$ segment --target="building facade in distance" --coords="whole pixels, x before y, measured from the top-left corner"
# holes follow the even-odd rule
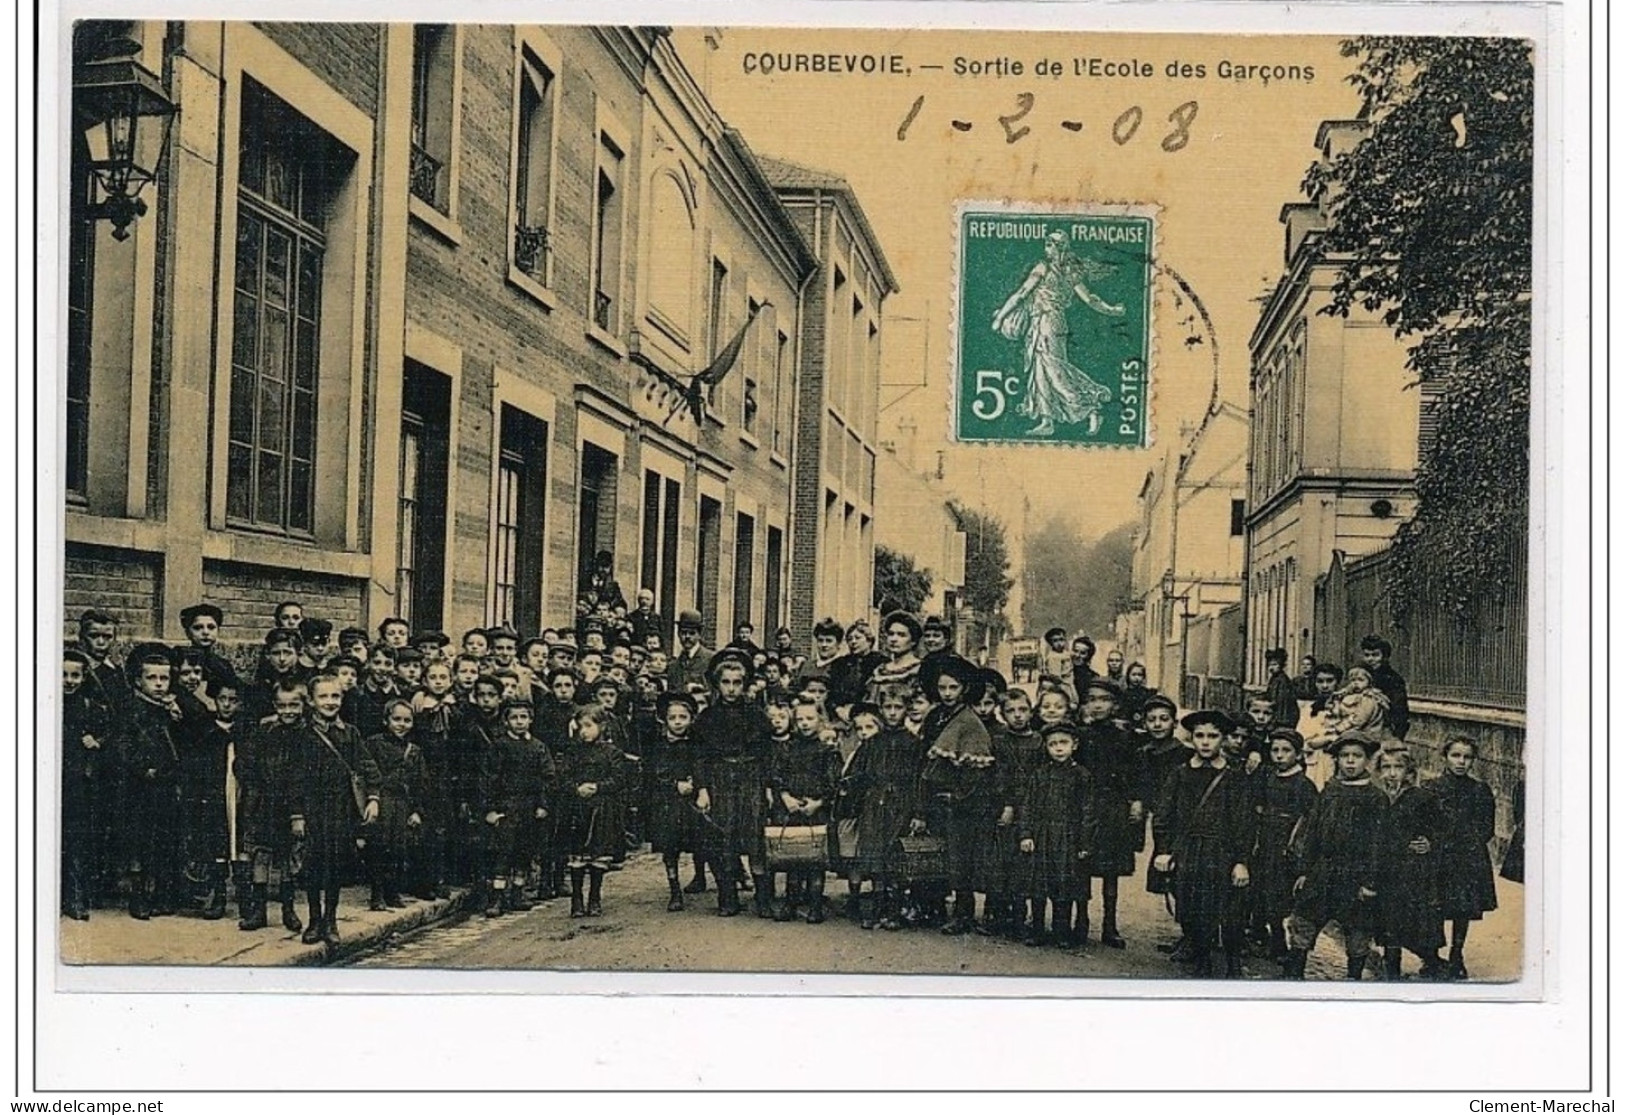
[[[1338,266],[1319,246],[1326,219],[1322,204],[1291,203],[1280,213],[1285,233],[1284,272],[1267,299],[1251,339],[1251,435],[1246,570],[1247,674],[1255,682],[1264,676],[1264,654],[1274,646],[1286,649],[1290,663],[1313,651],[1314,580],[1331,565],[1334,550],[1353,558],[1383,548],[1415,507],[1414,481],[1420,433],[1421,395],[1405,365],[1409,350],[1377,316],[1355,307],[1347,317],[1325,315]],[[1323,158],[1329,159],[1360,141],[1367,125],[1361,120],[1323,122],[1315,142]]]

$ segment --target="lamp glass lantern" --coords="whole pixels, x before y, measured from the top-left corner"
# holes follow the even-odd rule
[[[77,122],[85,141],[93,187],[89,216],[110,221],[116,239],[128,239],[130,224],[147,210],[139,194],[155,178],[177,108],[166,94],[158,77],[131,58],[120,58],[88,63],[81,68],[74,86],[74,106]]]

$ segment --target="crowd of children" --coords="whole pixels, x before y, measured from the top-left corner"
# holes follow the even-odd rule
[[[846,880],[846,915],[865,929],[936,928],[1073,948],[1126,948],[1117,913],[1124,878],[1166,897],[1183,936],[1173,955],[1198,975],[1239,975],[1249,949],[1267,950],[1288,978],[1302,978],[1308,952],[1326,925],[1339,925],[1354,979],[1377,943],[1386,975],[1400,978],[1403,950],[1420,957],[1424,978],[1464,978],[1467,927],[1496,904],[1490,856],[1495,800],[1472,772],[1472,741],[1449,742],[1444,775],[1421,784],[1373,662],[1345,678],[1332,666],[1306,671],[1313,727],[1308,741],[1279,710],[1305,688],[1275,686],[1251,697],[1240,723],[1218,710],[1180,711],[1119,658],[1095,675],[1088,640],[1053,639],[1035,695],[952,651],[943,621],[894,612],[879,629],[820,621],[810,656],[795,654],[786,631],[764,652],[744,629],[716,653],[700,644],[701,617],[683,612],[671,648],[644,594],[629,614],[617,586],[600,576],[584,586],[578,626],[523,639],[510,628],[468,630],[455,651],[448,636],[386,618],[374,635],[281,606],[246,679],[219,647],[222,610],[204,603],[181,613],[187,646],[137,643],[116,663],[117,626],[107,613],[86,611],[63,661],[62,910],[75,919],[116,902],[139,920],[174,913],[203,894],[202,917],[223,918],[231,895],[244,932],[267,928],[275,900],[283,927],[309,942],[336,941],[340,884],[365,879],[375,910],[469,886],[490,918],[568,894],[572,918],[602,915],[604,878],[645,841],[663,859],[672,913],[715,883],[718,915],[739,915],[745,891],[761,918],[826,921],[828,875]],[[1324,754],[1333,768],[1311,776],[1310,756]],[[1285,661],[1271,654],[1272,686]]]

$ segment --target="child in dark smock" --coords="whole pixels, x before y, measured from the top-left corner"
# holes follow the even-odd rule
[[[668,692],[660,695],[655,706],[660,725],[659,732],[644,743],[642,757],[648,791],[647,833],[653,849],[661,854],[669,889],[668,913],[684,910],[685,901],[679,873],[679,857],[685,851],[692,855],[696,876],[703,870],[701,820],[694,804],[693,744],[691,734],[698,706],[688,693]]]
[[[1028,922],[1026,900],[1028,865],[1019,850],[1019,805],[1029,775],[1046,758],[1042,736],[1032,727],[1033,706],[1025,690],[1013,687],[1001,694],[1000,707],[1003,722],[991,735],[995,792],[997,810],[984,872],[986,895],[983,919],[977,925],[977,933],[1015,938]]]
[[[849,786],[858,800],[858,831],[855,867],[875,880],[869,909],[860,911],[860,925],[894,931],[903,928],[902,906],[903,864],[898,839],[910,830],[910,820],[915,817],[921,757],[919,741],[906,726],[913,690],[907,683],[889,683],[877,689],[880,731],[861,746],[848,773]],[[854,709],[854,721],[859,718],[859,709]]]
[[[385,731],[363,740],[360,766],[369,796],[378,798],[379,812],[374,822],[364,826],[360,837],[371,888],[369,908],[375,911],[406,906],[401,893],[408,846],[421,836],[423,819],[419,804],[425,796],[426,778],[423,749],[414,738],[414,716],[411,702],[404,697],[388,701],[384,710]]]
[[[789,740],[775,749],[767,780],[772,825],[807,826],[828,825],[829,805],[840,760],[839,753],[822,739],[823,717],[817,702],[807,698],[798,698],[792,710],[793,730]],[[805,902],[805,922],[813,925],[825,921],[824,902],[825,871],[822,867],[798,869],[787,872],[784,902],[775,913],[776,920],[789,921],[795,917],[798,903]]]
[[[718,916],[736,916],[739,912],[739,862],[741,855],[748,857],[758,915],[772,917],[771,896],[767,884],[762,843],[769,730],[764,710],[744,700],[748,669],[745,656],[725,649],[714,656],[707,670],[718,697],[697,718],[694,730],[695,747],[696,805],[706,817],[707,857],[718,877]]]
[[[1146,804],[1154,808],[1156,797],[1172,772],[1189,761],[1192,752],[1188,745],[1176,735],[1177,708],[1171,700],[1159,694],[1147,699],[1141,711],[1143,727],[1140,736],[1143,762],[1147,770],[1148,784],[1154,788],[1153,798]],[[1165,894],[1169,892],[1169,878],[1148,862],[1145,887],[1150,894]]]
[[[1156,791],[1147,785],[1146,770],[1138,739],[1116,720],[1121,688],[1109,677],[1094,676],[1085,683],[1080,715],[1078,762],[1090,772],[1094,794],[1095,829],[1090,866],[1091,876],[1101,880],[1102,910],[1101,944],[1122,950],[1126,944],[1117,925],[1119,879],[1134,874],[1136,854],[1144,847],[1145,801]],[[1091,895],[1086,891],[1079,899],[1077,938],[1080,944],[1087,942],[1089,929],[1088,904]]]
[[[993,801],[993,759],[989,734],[974,709],[986,686],[978,668],[964,659],[948,654],[922,668],[922,683],[937,702],[924,734],[929,743],[921,778],[925,825],[930,833],[946,839],[949,883],[953,891],[953,916],[941,929],[947,935],[959,935],[973,930],[975,921],[975,895],[987,849],[986,838]]]
[[[1437,797],[1440,809],[1439,860],[1440,902],[1442,917],[1450,922],[1449,978],[1460,980],[1468,978],[1463,953],[1471,922],[1498,907],[1488,846],[1495,833],[1496,802],[1490,787],[1470,775],[1477,756],[1477,745],[1472,739],[1463,737],[1450,740],[1444,752],[1445,774],[1427,783],[1426,788]]]
[[[1081,935],[1070,928],[1072,905],[1085,899],[1089,886],[1089,860],[1097,828],[1095,809],[1097,798],[1089,771],[1074,761],[1079,733],[1071,725],[1057,724],[1043,729],[1042,738],[1046,756],[1025,779],[1019,807],[1021,853],[1030,867],[1025,891],[1032,903],[1033,919],[1026,943],[1036,946],[1046,943],[1046,905],[1053,911],[1054,942],[1064,948],[1081,944]]]
[[[562,765],[560,779],[558,836],[567,859],[571,884],[571,917],[594,917],[602,915],[601,889],[605,873],[625,854],[626,792],[630,785],[631,768],[620,745],[611,738],[606,728],[611,715],[595,704],[579,709],[574,722],[575,741]],[[583,881],[589,885],[583,902]]]
[[[1186,763],[1174,769],[1161,789],[1153,813],[1154,865],[1159,872],[1172,874],[1176,913],[1197,976],[1213,975],[1213,944],[1221,942],[1226,954],[1226,976],[1240,978],[1246,907],[1242,899],[1251,880],[1249,860],[1257,839],[1253,794],[1243,772],[1223,755],[1223,742],[1233,725],[1225,712],[1200,709],[1180,721],[1191,737],[1193,754]]]
[[[1254,912],[1264,925],[1273,959],[1280,961],[1286,957],[1285,923],[1293,904],[1293,890],[1298,873],[1294,849],[1296,839],[1318,795],[1303,766],[1304,740],[1293,728],[1272,728],[1268,738],[1269,770],[1260,780],[1258,840],[1253,859]]]
[[[1383,975],[1389,981],[1402,979],[1403,951],[1409,950],[1421,959],[1423,979],[1438,979],[1447,976],[1447,966],[1439,954],[1445,943],[1439,906],[1438,847],[1442,818],[1437,797],[1417,784],[1415,762],[1407,747],[1381,751],[1377,759],[1377,782],[1389,799],[1381,836],[1379,885],[1380,925],[1376,936],[1383,949]]]
[[[1380,916],[1379,898],[1382,831],[1389,800],[1369,776],[1369,759],[1379,748],[1377,737],[1362,731],[1347,731],[1331,747],[1336,774],[1319,796],[1305,823],[1299,850],[1299,877],[1295,885],[1294,911],[1288,922],[1290,953],[1284,966],[1287,978],[1303,979],[1307,956],[1323,927],[1335,920],[1342,928],[1347,958],[1347,978],[1359,981]]]

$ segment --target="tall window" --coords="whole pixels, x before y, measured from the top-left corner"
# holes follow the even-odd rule
[[[733,594],[733,622],[735,627],[742,623],[752,622],[755,522],[752,516],[741,513],[737,515],[736,524]]]
[[[605,135],[601,134],[593,231],[593,290],[592,321],[601,329],[611,332],[615,330],[616,302],[620,285],[620,264],[623,199],[622,180],[624,153]]]
[[[91,330],[95,251],[95,223],[85,214],[90,179],[88,157],[82,137],[76,136],[73,153],[68,280],[65,489],[69,499],[84,500],[88,485]]]
[[[1241,499],[1231,499],[1230,535],[1237,538],[1245,533],[1245,501]]]
[[[450,211],[450,166],[453,156],[452,122],[457,107],[454,92],[456,33],[454,28],[445,24],[419,24],[414,27],[411,166],[410,185],[412,195],[443,212]]]
[[[330,142],[310,122],[251,82],[243,92],[228,450],[227,516],[237,523],[307,536],[313,529],[316,404],[326,212],[338,159]]]
[[[500,447],[493,524],[492,557],[488,611],[492,624],[507,624],[526,632],[540,628],[542,553],[545,536],[545,456],[548,434],[546,423],[505,403],[501,409]]]
[[[783,590],[783,532],[780,528],[768,526],[766,538],[763,631],[763,645],[767,645],[767,639],[774,635],[781,624],[780,604]]]
[[[554,108],[556,96],[556,75],[527,48],[521,52],[518,109],[519,130],[514,179],[516,222],[513,257],[517,269],[544,285],[549,283],[551,252],[549,238]]]
[[[447,486],[448,475],[450,379],[410,360],[404,365],[401,422],[401,450],[398,480],[397,598],[394,612],[423,630],[441,626],[443,614]]]

